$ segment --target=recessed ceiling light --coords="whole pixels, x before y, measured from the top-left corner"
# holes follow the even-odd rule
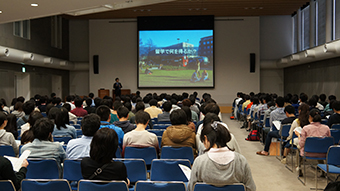
[[[3,11],[0,11],[0,15],[2,12]]]
[[[31,6],[33,7],[37,7],[39,5],[36,3],[32,3]]]

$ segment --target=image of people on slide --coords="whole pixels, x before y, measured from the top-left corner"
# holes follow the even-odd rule
[[[139,73],[138,77],[139,83],[139,87],[214,87],[213,76],[214,72],[213,47],[213,30],[169,30],[167,31],[139,31],[139,59],[138,63]]]

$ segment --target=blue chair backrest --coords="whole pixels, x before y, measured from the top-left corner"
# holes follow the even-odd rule
[[[194,186],[194,191],[226,191],[245,191],[245,188],[243,184],[235,184],[227,185],[220,187],[215,186],[204,183],[196,183]]]
[[[340,146],[331,146],[328,151],[327,156],[327,164],[339,166],[340,164]]]
[[[81,160],[73,160],[66,159],[63,163],[63,178],[68,180],[69,181],[78,181],[84,177],[82,177],[81,168]]]
[[[340,130],[336,130],[332,129],[329,131],[331,131],[331,135],[334,139],[335,144],[339,144],[340,140]]]
[[[82,130],[80,129],[76,129],[77,138],[81,137],[83,134]]]
[[[128,189],[127,184],[123,181],[108,181],[90,180],[80,180],[78,183],[78,191],[128,191]]]
[[[26,178],[29,179],[58,179],[59,177],[59,172],[58,165],[55,159],[48,159],[32,158],[28,158],[29,165],[28,165],[27,169]]]
[[[22,182],[22,191],[39,191],[37,190],[46,191],[44,190],[53,191],[71,191],[71,188],[67,180],[63,179],[48,180],[44,179],[24,179]]]
[[[172,125],[170,124],[155,124],[153,127],[153,129],[166,129],[168,127]]]
[[[190,147],[177,147],[163,146],[161,152],[161,159],[187,159],[189,160],[191,164],[193,164],[194,158],[193,149]]]
[[[146,165],[150,165],[153,159],[157,159],[157,155],[156,150],[154,147],[125,147],[124,156],[124,158],[137,158],[144,159]]]
[[[53,136],[54,143],[55,142],[64,142],[64,144],[66,144],[73,138],[69,136]]]
[[[74,121],[69,121],[70,126],[71,125],[74,125],[75,124]]]
[[[47,117],[47,116],[46,112],[42,112],[40,113],[44,116],[42,117]]]
[[[135,191],[160,191],[158,190],[167,191],[186,191],[186,187],[184,183],[183,182],[175,181],[168,182],[162,181],[138,181],[135,186]]]
[[[269,121],[270,123],[270,118],[266,118],[265,123],[265,127],[270,127]]]
[[[153,181],[179,181],[188,182],[188,180],[178,165],[179,164],[181,164],[191,168],[191,164],[189,160],[181,159],[156,159],[152,161],[150,179]]]
[[[74,124],[73,126],[77,129],[81,129],[81,125],[79,124]]]
[[[172,125],[170,121],[158,121],[157,124],[170,125],[168,126]]]
[[[287,125],[282,125],[280,131],[281,129],[281,133],[282,137],[288,137],[289,136],[289,132],[291,127],[291,124],[285,124]]]
[[[326,125],[328,121],[327,119],[322,119],[321,124],[322,124]]]
[[[162,136],[165,130],[166,129],[148,129],[148,131],[157,135],[158,136]]]
[[[307,137],[304,148],[304,152],[317,153],[327,153],[328,149],[328,148],[334,144],[334,140],[333,137],[322,137],[324,138],[318,137]]]
[[[120,147],[118,145],[118,147],[115,154],[116,156],[116,158],[122,158],[121,152],[122,152]]]
[[[157,136],[158,141],[159,145],[159,148],[161,148],[162,136]]]
[[[264,117],[263,113],[261,116],[260,114],[260,121],[262,124]]]
[[[129,179],[131,183],[135,183],[140,180],[147,180],[147,171],[145,161],[142,159],[121,159],[117,158],[113,160],[115,160],[123,162],[125,164],[127,171],[128,179]]]
[[[158,118],[152,118],[151,120],[153,124],[157,124],[158,122]]]
[[[2,156],[7,155],[5,156],[10,156],[14,157],[16,156],[14,152],[13,147],[9,145],[4,145],[0,146],[0,155]]]
[[[340,124],[333,124],[331,127],[331,129],[333,129],[340,130]]]
[[[16,190],[14,184],[13,186],[13,182],[10,180],[0,180],[0,184],[1,190],[8,191],[14,191]]]

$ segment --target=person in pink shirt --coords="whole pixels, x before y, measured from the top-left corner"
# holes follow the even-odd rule
[[[320,111],[316,109],[312,109],[310,112],[309,117],[310,124],[303,127],[301,134],[295,132],[299,138],[300,156],[304,156],[304,148],[307,137],[330,137],[331,135],[329,127],[326,125],[321,124],[321,120]],[[326,153],[325,154],[321,153],[306,153],[306,156],[313,157],[325,157]],[[302,173],[300,169],[299,172],[299,176],[302,176]],[[319,163],[323,163],[323,161],[319,161]]]

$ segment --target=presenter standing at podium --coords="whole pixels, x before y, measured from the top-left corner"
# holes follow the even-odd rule
[[[117,78],[116,77],[115,82],[113,86],[114,90],[115,88],[115,93],[116,97],[120,97],[121,95],[121,91],[122,85],[119,81],[119,78]]]

